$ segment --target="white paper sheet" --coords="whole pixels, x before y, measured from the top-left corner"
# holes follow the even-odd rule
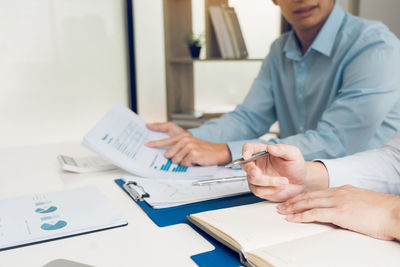
[[[220,183],[216,183],[204,185],[192,185],[192,180],[153,179],[149,179],[131,176],[124,177],[124,181],[135,181],[137,185],[130,188],[137,191],[139,194],[148,193],[150,196],[143,199],[155,209],[175,206],[207,200],[230,196],[247,193],[249,192],[247,180]]]
[[[148,130],[145,125],[145,121],[143,120],[133,112],[120,104],[116,104],[96,125],[84,138],[83,145],[87,147],[111,163],[133,174],[145,177],[161,178],[194,177],[197,179],[202,176],[212,177],[219,176],[240,175],[244,174],[239,171],[225,170],[216,166],[202,167],[185,167],[174,164],[164,156],[165,149],[149,148],[143,144],[148,141],[169,138],[166,134]]]

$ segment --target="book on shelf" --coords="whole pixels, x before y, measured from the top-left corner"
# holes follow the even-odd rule
[[[238,18],[236,13],[233,7],[221,5],[221,6],[209,6],[209,12],[212,26],[214,29],[219,49],[223,58],[246,58],[248,54]]]
[[[225,20],[228,26],[228,28],[231,38],[235,51],[235,57],[238,58],[246,58],[248,57],[248,53],[244,38],[242,32],[238,18],[238,17],[233,7],[228,7],[227,6],[223,7],[224,10]]]
[[[222,6],[209,6],[209,12],[212,26],[213,26],[215,33],[219,49],[223,58],[235,58],[235,54],[234,49],[229,32],[227,25],[225,21],[224,11]]]
[[[276,210],[277,204],[265,201],[254,204],[203,212],[188,216],[189,220],[198,227],[231,249],[239,253],[241,261],[246,266],[363,266],[399,266],[400,245],[399,241],[384,241],[339,228],[329,224],[305,223],[291,223],[286,221],[283,215],[278,214]]]

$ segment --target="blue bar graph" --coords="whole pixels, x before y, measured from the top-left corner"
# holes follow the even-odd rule
[[[169,158],[168,160],[165,164],[161,165],[161,166],[160,170],[163,171],[170,171],[172,164],[172,162]],[[188,168],[189,167],[185,167],[180,165],[176,165],[176,167],[172,168],[172,172],[187,172]],[[157,168],[156,166],[155,168]]]
[[[170,168],[172,164],[172,161],[169,159],[166,164],[165,164],[161,166],[161,170],[165,171],[169,171]]]
[[[188,168],[189,167],[180,166],[182,165],[177,165],[177,167],[173,168],[173,170],[171,171],[176,172],[186,172]]]

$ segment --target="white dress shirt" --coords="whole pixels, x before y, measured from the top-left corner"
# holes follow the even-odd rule
[[[385,193],[400,195],[400,130],[381,148],[362,152],[349,156],[341,158],[328,160],[321,160],[327,168],[329,175],[329,187],[336,187],[348,184],[362,188]]]

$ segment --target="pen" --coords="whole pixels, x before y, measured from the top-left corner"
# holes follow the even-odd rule
[[[245,160],[243,158],[237,159],[225,165],[225,167],[229,168],[232,167],[252,161],[256,160],[257,159],[268,155],[269,153],[266,151],[262,151],[257,153],[256,153],[252,155],[249,159]]]
[[[230,177],[218,178],[203,180],[196,181],[191,184],[193,185],[201,185],[217,183],[229,182],[245,180],[247,179],[246,176],[240,176],[238,177]]]

